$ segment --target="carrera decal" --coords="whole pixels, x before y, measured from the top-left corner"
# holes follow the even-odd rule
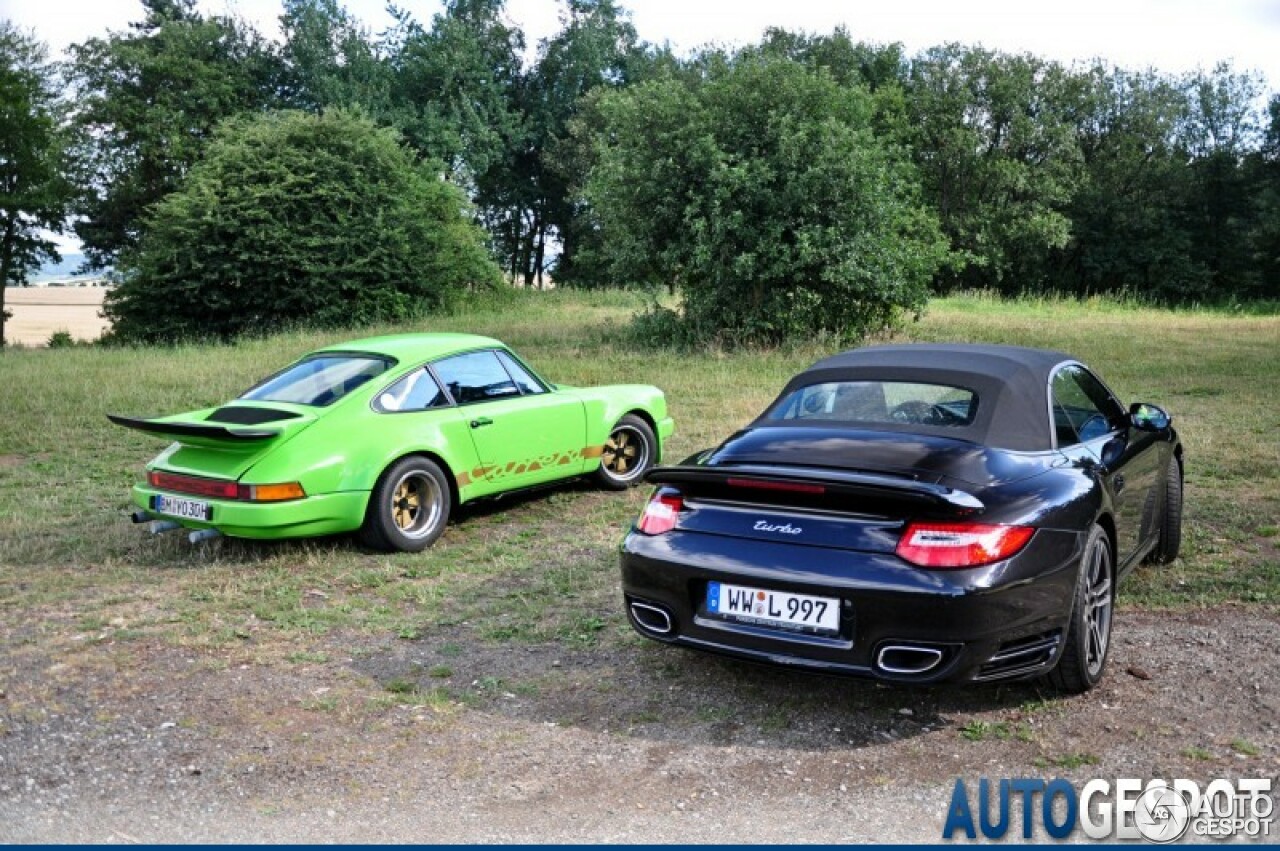
[[[482,479],[493,482],[555,466],[567,465],[587,459],[598,458],[603,454],[604,445],[583,447],[583,449],[560,453],[554,453],[536,458],[508,462],[505,466],[478,465],[468,472],[460,473],[455,477],[458,485],[464,487]]]

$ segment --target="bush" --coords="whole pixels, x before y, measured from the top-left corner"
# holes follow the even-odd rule
[[[809,70],[791,61],[744,56],[709,70],[705,81],[662,79],[604,95],[599,105],[603,125],[594,138],[597,162],[585,190],[600,225],[615,280],[646,280],[654,286],[676,284],[683,294],[682,328],[674,336],[727,343],[773,343],[823,333],[849,341],[892,325],[904,311],[918,311],[925,304],[930,279],[948,253],[934,216],[921,201],[913,167],[872,133],[872,98],[861,90],[839,86],[825,72]],[[641,322],[670,326],[670,317],[650,316]]]
[[[68,330],[59,330],[51,334],[47,341],[47,346],[52,349],[59,348],[70,348],[75,346],[76,342]]]
[[[150,216],[140,246],[122,259],[122,282],[106,298],[105,313],[113,322],[112,337],[119,341],[165,342],[198,337],[226,338],[300,323],[329,327],[399,320],[443,307],[452,296],[464,290],[499,285],[501,274],[484,249],[482,234],[465,216],[465,198],[434,169],[416,163],[394,133],[351,113],[336,111],[319,116],[290,112],[225,123],[179,190],[162,200]]]

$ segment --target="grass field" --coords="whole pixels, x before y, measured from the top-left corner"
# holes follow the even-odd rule
[[[226,346],[132,349],[14,350],[0,358],[0,613],[9,628],[51,645],[142,636],[182,646],[223,646],[254,637],[257,652],[282,660],[308,658],[307,636],[334,631],[407,637],[465,622],[490,641],[557,640],[579,646],[631,640],[619,605],[616,544],[645,497],[642,491],[614,496],[578,484],[464,512],[438,545],[424,554],[387,556],[364,553],[347,539],[268,545],[224,541],[192,547],[178,536],[150,537],[126,520],[128,488],[163,442],[109,425],[106,412],[151,415],[216,404],[309,349],[354,335],[308,331]],[[1002,342],[1060,348],[1095,366],[1123,398],[1161,403],[1172,412],[1187,449],[1187,495],[1184,557],[1171,566],[1140,569],[1123,591],[1122,606],[1189,607],[1226,600],[1272,608],[1280,602],[1280,476],[1280,317],[1148,310],[1109,302],[1031,301],[1009,303],[971,296],[934,301],[925,317],[899,334],[903,339]],[[652,382],[665,390],[678,427],[667,453],[673,460],[717,441],[753,417],[792,373],[830,351],[821,345],[776,351],[696,354],[631,349],[619,331],[643,302],[623,293],[576,294],[563,292],[525,294],[506,306],[429,321],[411,330],[467,330],[503,338],[551,380],[579,385],[628,381]]]

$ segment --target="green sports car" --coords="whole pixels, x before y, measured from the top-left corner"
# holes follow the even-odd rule
[[[660,389],[638,384],[573,389],[544,381],[502,343],[482,336],[437,333],[396,335],[357,340],[315,351],[222,406],[150,420],[108,415],[117,424],[175,440],[147,466],[147,481],[132,488],[136,522],[154,521],[152,529],[187,527],[193,541],[221,534],[243,538],[278,539],[357,531],[365,544],[380,550],[419,551],[441,535],[454,508],[471,500],[589,474],[603,487],[620,490],[638,484],[660,454],[674,427]]]

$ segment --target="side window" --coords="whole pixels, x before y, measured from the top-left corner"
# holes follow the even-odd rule
[[[375,408],[382,412],[412,411],[444,406],[448,404],[448,399],[425,367],[416,370],[398,381],[378,396],[375,402]]]
[[[522,394],[531,395],[546,392],[540,384],[528,371],[506,352],[499,350],[497,356],[519,388]]]
[[[1059,447],[1065,447],[1089,441],[1106,434],[1113,430],[1120,417],[1119,406],[1098,380],[1079,366],[1069,366],[1060,370],[1054,378],[1052,386],[1054,425]]]
[[[468,404],[519,395],[519,390],[493,351],[482,351],[455,356],[436,362],[433,366],[438,377],[458,404]]]

